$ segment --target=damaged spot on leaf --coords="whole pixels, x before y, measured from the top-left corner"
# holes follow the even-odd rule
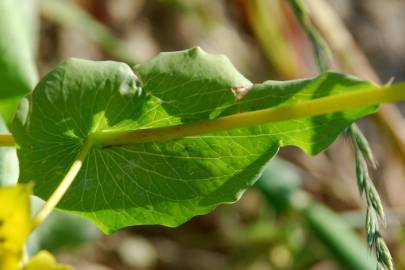
[[[251,86],[248,87],[244,86],[241,86],[237,87],[232,87],[231,90],[234,95],[236,100],[238,101],[240,100],[250,91],[251,87]]]

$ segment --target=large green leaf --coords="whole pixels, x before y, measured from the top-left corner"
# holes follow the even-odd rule
[[[32,33],[29,26],[27,16],[23,16],[23,2],[20,0],[2,0],[0,3],[0,82],[0,113],[6,122],[9,123],[21,98],[31,91],[37,80],[37,75],[34,61]]]
[[[197,48],[179,52],[164,53],[136,68],[139,80],[128,65],[115,62],[96,62],[72,59],[59,66],[41,81],[31,96],[28,115],[18,118],[12,128],[19,147],[18,152],[21,170],[20,182],[35,181],[35,194],[45,199],[49,197],[64,175],[89,134],[103,130],[143,129],[191,122],[203,119],[211,119],[239,112],[279,106],[360,89],[369,86],[367,82],[335,73],[327,73],[311,79],[284,82],[270,81],[254,85],[240,74],[224,56],[210,55]],[[102,148],[93,146],[77,178],[58,206],[61,209],[77,213],[92,220],[104,231],[109,233],[125,226],[143,224],[162,224],[168,226],[176,226],[196,215],[205,214],[221,203],[235,201],[248,186],[252,185],[260,174],[263,167],[283,145],[296,145],[313,155],[328,146],[346,126],[358,118],[375,111],[375,106],[320,116],[306,118],[167,141]],[[235,98],[235,88],[250,86],[251,90],[242,98]]]

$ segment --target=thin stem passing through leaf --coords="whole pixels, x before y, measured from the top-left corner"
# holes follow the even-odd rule
[[[93,144],[91,137],[85,141],[81,150],[77,155],[73,163],[69,169],[67,173],[58,186],[43,206],[35,216],[34,216],[32,224],[32,231],[39,225],[43,222],[60,201],[73,182],[75,178],[79,172],[85,159],[91,148]]]

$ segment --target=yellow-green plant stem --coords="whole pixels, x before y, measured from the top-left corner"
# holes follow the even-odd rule
[[[10,134],[9,133],[3,134],[0,133],[0,146],[15,146],[15,142],[13,136]]]
[[[105,146],[124,145],[157,141],[165,141],[188,136],[194,136],[207,133],[248,127],[263,124],[292,119],[325,114],[361,107],[383,103],[405,100],[405,83],[397,84],[383,87],[373,86],[366,90],[358,91],[301,102],[296,104],[236,114],[212,120],[205,120],[192,123],[173,126],[155,128],[124,131],[103,131],[93,134],[95,143]]]
[[[384,103],[395,102],[405,100],[405,82],[382,87],[371,86],[367,89],[338,95],[325,97],[306,101],[295,104],[260,110],[235,114],[212,120],[205,120],[186,124],[155,128],[121,131],[99,131],[91,135],[71,168],[68,174],[77,173],[75,169],[79,164],[79,170],[82,163],[80,159],[85,157],[91,146],[90,142],[105,147],[119,145],[125,145],[158,141],[165,141],[190,136],[195,136],[208,133],[248,127],[263,124],[331,113],[356,108]],[[12,146],[12,134],[4,134],[0,136],[0,146]]]
[[[91,137],[85,141],[81,150],[77,155],[73,163],[69,169],[67,173],[58,186],[43,206],[35,216],[34,216],[32,224],[32,230],[33,230],[46,219],[46,218],[57,205],[73,182],[75,178],[79,172],[85,159],[91,148],[93,144]]]

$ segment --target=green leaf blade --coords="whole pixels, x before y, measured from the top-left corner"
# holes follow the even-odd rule
[[[351,76],[332,72],[328,72],[312,78],[287,81],[269,81],[259,84],[255,84],[249,92],[239,101],[233,106],[227,109],[221,116],[231,115],[236,113],[252,111],[281,106],[292,105],[304,101],[311,100],[328,96],[343,94],[348,91],[359,91],[370,86],[369,82],[361,80]],[[315,155],[329,146],[343,130],[348,124],[359,118],[363,117],[376,111],[377,106],[367,106],[369,107],[359,108],[328,114],[272,123],[261,126],[262,132],[271,136],[277,136],[280,146],[298,146],[308,154]]]
[[[19,145],[18,153],[22,170],[19,182],[36,182],[34,193],[44,199],[48,198],[64,175],[87,137],[102,131],[122,131],[174,125],[215,118],[235,113],[284,105],[360,89],[369,83],[342,75],[329,73],[307,80],[280,82],[269,82],[254,85],[236,70],[226,58],[208,54],[197,48],[173,53],[164,53],[136,68],[137,77],[127,65],[115,62],[96,62],[74,59],[58,67],[44,78],[30,97],[30,108],[27,116],[16,120],[13,126],[13,132]],[[281,145],[297,145],[309,153],[314,154],[327,147],[345,127],[358,118],[375,111],[374,106],[317,117],[311,117],[182,138],[164,142],[153,142],[101,148],[98,144],[92,148],[75,181],[57,207],[61,209],[79,214],[95,222],[104,232],[109,233],[130,225],[157,224],[168,226],[178,226],[194,216],[207,213],[220,204],[233,202],[239,198],[245,189],[253,184],[259,176],[264,166],[277,152]],[[235,89],[249,90],[242,98],[235,95]]]

